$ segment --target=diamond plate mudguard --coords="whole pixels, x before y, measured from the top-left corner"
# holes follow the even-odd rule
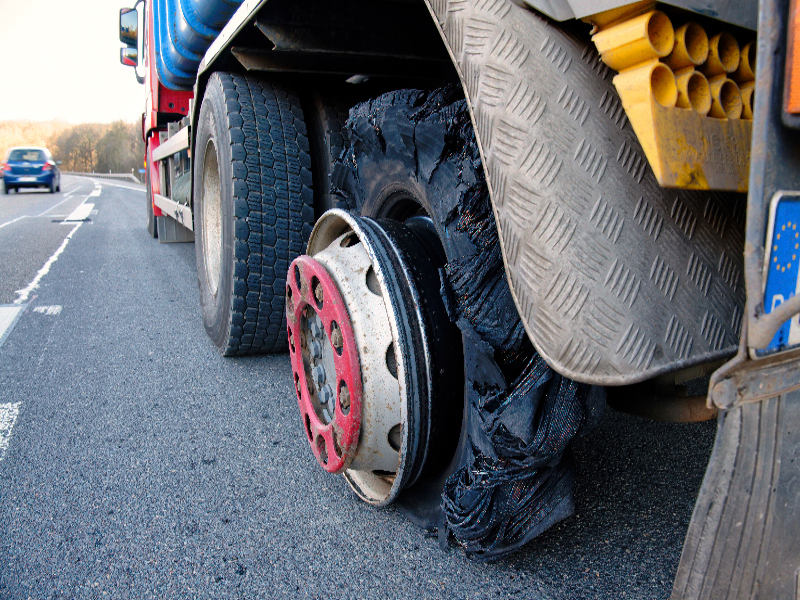
[[[614,73],[599,59],[583,23],[555,24],[529,9],[505,0],[426,0],[458,69],[470,106],[487,174],[509,282],[525,328],[536,349],[555,370],[578,381],[606,385],[630,384],[662,373],[731,355],[738,344],[745,298],[742,268],[745,195],[663,189],[657,184],[611,82]]]

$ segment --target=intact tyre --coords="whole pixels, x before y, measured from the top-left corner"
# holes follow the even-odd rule
[[[284,306],[285,277],[289,264],[301,251],[313,224],[313,198],[308,139],[300,105],[294,93],[285,85],[224,73],[214,73],[209,80],[200,111],[195,142],[193,183],[197,268],[204,328],[222,355],[276,352],[286,350]]]

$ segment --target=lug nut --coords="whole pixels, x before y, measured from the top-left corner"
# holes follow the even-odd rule
[[[320,359],[322,356],[322,345],[319,341],[315,340],[310,343],[309,348],[309,353],[312,359]]]
[[[323,366],[319,365],[312,369],[312,377],[315,384],[319,388],[325,383],[326,379],[326,374],[325,370]]]
[[[320,402],[324,405],[328,405],[332,402],[333,398],[333,394],[331,389],[329,385],[324,385],[320,391]]]
[[[313,337],[318,339],[322,337],[323,333],[322,327],[320,326],[318,318],[314,318],[309,320],[309,329],[311,332]]]

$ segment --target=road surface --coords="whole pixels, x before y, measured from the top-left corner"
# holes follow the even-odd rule
[[[519,553],[490,565],[468,560],[458,547],[442,552],[437,539],[412,526],[394,509],[372,509],[358,500],[341,477],[327,475],[316,464],[303,435],[286,355],[228,359],[219,356],[205,336],[200,320],[193,244],[160,244],[145,232],[143,187],[64,176],[61,194],[30,192],[0,196],[0,316],[0,391],[0,599],[88,598],[284,598],[369,599],[564,598],[668,598],[694,501],[714,437],[714,423],[666,426],[608,412],[598,427],[574,445],[578,468],[577,515],[550,530]]]

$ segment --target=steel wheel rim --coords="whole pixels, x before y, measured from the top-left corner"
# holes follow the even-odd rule
[[[203,244],[205,273],[211,295],[216,295],[219,286],[221,274],[222,234],[222,217],[219,168],[216,148],[213,140],[209,139],[205,151],[203,170],[203,188],[201,216],[203,231]]]

